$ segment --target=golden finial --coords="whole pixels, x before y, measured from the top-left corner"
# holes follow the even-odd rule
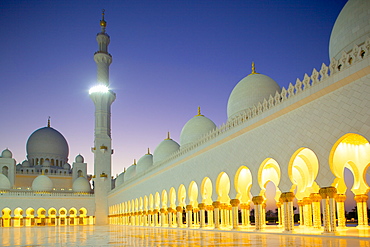
[[[198,114],[194,117],[199,116],[203,116],[201,113],[201,109],[199,105],[198,107]]]
[[[147,150],[147,155],[148,155],[152,154],[150,152],[149,146]]]
[[[100,25],[102,29],[102,32],[105,32],[105,29],[107,24],[104,18],[105,14],[105,9],[102,9],[102,20],[100,20]]]
[[[124,172],[126,172],[126,167],[124,167]]]
[[[255,68],[255,64],[256,63],[252,62],[252,73],[250,74],[260,74],[256,72]]]
[[[44,170],[42,170],[42,174],[40,175],[44,175]]]
[[[48,122],[47,127],[50,127],[50,115],[48,118]]]
[[[170,132],[167,132],[167,138],[164,140],[170,140],[171,139],[170,136]]]
[[[133,165],[136,165],[136,159],[134,159],[134,161]]]

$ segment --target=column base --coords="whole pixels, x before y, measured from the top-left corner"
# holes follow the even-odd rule
[[[281,232],[284,233],[292,234],[296,233],[295,230],[285,230]]]
[[[337,232],[322,232],[321,235],[328,235],[331,236],[329,235],[333,236],[338,235]]]

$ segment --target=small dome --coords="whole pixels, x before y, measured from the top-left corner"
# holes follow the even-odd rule
[[[48,176],[44,175],[39,175],[33,180],[32,185],[32,190],[38,192],[48,192],[52,191],[53,187],[53,183],[51,179]]]
[[[198,113],[198,114],[187,122],[182,129],[180,136],[180,143],[181,147],[185,147],[185,146],[194,142],[198,140],[204,135],[208,133],[216,128],[216,126],[214,122],[208,118],[200,114],[200,110],[199,108]]]
[[[229,98],[227,108],[228,120],[236,116],[245,110],[252,107],[260,102],[262,103],[264,99],[268,99],[270,95],[275,95],[276,91],[280,92],[281,90],[280,86],[271,78],[265,75],[256,73],[254,72],[241,80],[234,88]]]
[[[124,180],[126,181],[136,176],[136,164],[135,164],[131,165],[131,166],[127,168],[126,172],[124,172]]]
[[[79,193],[90,193],[91,191],[91,187],[89,182],[86,178],[81,176],[82,177],[77,178],[74,182],[72,188],[74,192]]]
[[[4,158],[12,158],[12,152],[10,150],[6,149],[2,151],[2,153],[1,157]]]
[[[31,166],[29,161],[28,160],[24,160],[22,163],[22,167],[30,167]]]
[[[50,167],[51,164],[49,160],[45,160],[42,165],[44,167]]]
[[[84,157],[83,156],[79,154],[79,155],[76,156],[75,161],[77,163],[84,163]]]
[[[137,163],[136,168],[137,173],[141,173],[145,171],[149,168],[153,166],[153,155],[149,153],[149,150],[148,153],[143,156],[139,159]]]
[[[123,172],[116,178],[115,183],[115,187],[117,187],[121,185],[122,183],[123,185],[124,179],[124,173]]]
[[[63,169],[68,170],[71,168],[70,164],[66,163],[63,165]]]
[[[168,137],[168,138],[162,141],[156,148],[153,155],[153,163],[155,164],[159,163],[163,161],[170,156],[170,155],[179,150],[180,146],[178,143]]]
[[[3,190],[9,190],[11,189],[11,185],[9,180],[8,177],[7,178],[4,174],[0,173],[0,191]]]
[[[329,53],[330,59],[334,57],[337,60],[341,58],[342,52],[348,52],[352,50],[355,45],[360,45],[365,42],[366,38],[370,36],[370,1],[366,0],[349,0],[343,8],[338,17],[335,23],[330,37],[329,48]]]

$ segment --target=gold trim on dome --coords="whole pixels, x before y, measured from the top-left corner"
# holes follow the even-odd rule
[[[256,72],[255,68],[255,64],[256,63],[252,62],[252,71],[250,75],[255,74],[260,74]]]

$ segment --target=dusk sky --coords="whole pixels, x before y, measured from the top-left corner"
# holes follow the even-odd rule
[[[197,107],[200,106],[204,115],[214,121],[217,126],[226,122],[228,97],[236,84],[251,71],[251,62],[255,62],[257,72],[270,76],[281,86],[287,87],[290,82],[295,83],[297,78],[302,79],[306,72],[310,76],[313,68],[320,69],[322,63],[329,64],[328,45],[332,27],[346,0],[336,0],[234,1],[209,1],[0,1],[1,21],[2,52],[0,62],[1,86],[1,128],[0,149],[10,148],[17,163],[24,161],[26,141],[33,131],[47,125],[47,118],[51,115],[51,126],[61,132],[68,141],[70,150],[69,163],[73,163],[75,156],[80,153],[88,164],[88,173],[93,173],[93,154],[90,150],[93,145],[94,105],[87,91],[96,83],[96,65],[92,56],[98,48],[95,38],[100,29],[101,10],[106,9],[107,32],[111,38],[109,49],[114,61],[110,67],[110,87],[118,95],[112,106],[113,175],[118,174],[146,153],[148,146],[152,152],[170,131],[172,139],[178,142],[181,129],[187,121],[197,114]]]

